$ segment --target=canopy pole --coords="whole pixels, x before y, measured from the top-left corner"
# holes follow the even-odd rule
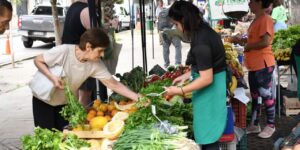
[[[139,0],[140,11],[140,15],[141,29],[142,45],[143,61],[143,69],[146,74],[147,72],[147,61],[146,46],[146,39],[145,24],[145,1],[143,0]]]
[[[150,20],[152,23],[151,33],[152,35],[152,59],[154,59],[154,21],[153,23],[154,19],[154,0],[152,0],[152,1],[151,5],[152,3],[151,11],[151,20]]]

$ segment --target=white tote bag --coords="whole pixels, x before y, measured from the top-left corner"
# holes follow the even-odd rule
[[[46,102],[49,102],[51,99],[51,97],[55,91],[55,88],[53,82],[46,76],[41,72],[38,70],[33,77],[33,78],[29,83],[29,87],[31,88],[33,96],[37,98]],[[65,74],[63,70],[63,67],[65,63],[67,55],[66,57],[65,55],[62,66],[58,65],[52,66],[54,67],[49,67],[49,71],[56,76],[61,77],[65,77]]]

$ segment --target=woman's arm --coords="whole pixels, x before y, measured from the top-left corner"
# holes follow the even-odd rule
[[[63,89],[63,81],[58,77],[52,74],[49,70],[48,66],[46,64],[42,54],[40,55],[39,55],[34,59],[34,63],[36,67],[37,67],[39,71],[43,73],[46,77],[48,77],[49,80],[51,80],[56,88]]]
[[[112,77],[109,79],[101,80],[101,81],[105,86],[119,94],[128,98],[135,101],[139,101],[138,100],[139,95],[136,93],[132,91],[124,85],[116,80]]]
[[[199,71],[199,73],[202,75],[200,76],[202,77],[198,78],[189,84],[185,86],[180,88],[180,87],[173,86],[166,88],[167,94],[170,95],[175,95],[179,94],[180,95],[184,95],[186,93],[192,92],[192,91],[201,89],[209,85],[213,82],[213,69],[211,68],[203,71]]]
[[[262,36],[261,41],[254,43],[247,43],[244,48],[245,52],[252,50],[259,50],[266,47],[270,45],[271,39],[270,35],[267,33],[266,34]]]

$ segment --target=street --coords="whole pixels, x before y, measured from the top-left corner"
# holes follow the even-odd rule
[[[37,70],[33,63],[33,57],[41,53],[50,49],[54,44],[47,44],[40,42],[35,42],[32,48],[28,49],[23,47],[23,44],[20,36],[15,36],[11,39],[13,47],[11,48],[14,53],[16,62],[14,68],[11,62],[11,55],[5,55],[6,38],[0,38],[0,99],[1,103],[0,108],[0,150],[10,150],[21,149],[20,137],[23,135],[32,133],[34,128],[33,121],[31,100],[32,96],[30,89],[27,85],[33,75]],[[117,41],[123,44],[119,57],[116,73],[122,73],[130,71],[132,67],[139,66],[143,66],[141,42],[141,35],[139,30],[135,30],[134,35],[134,53],[132,53],[131,40],[131,33],[129,29],[116,34]],[[156,63],[163,67],[163,62],[162,47],[159,43],[158,34],[155,32],[153,37],[154,41],[154,56],[152,49],[152,35],[147,31],[147,52],[148,72]],[[189,44],[183,44],[182,53],[182,63],[184,64],[189,47]],[[175,58],[175,50],[172,45],[170,48],[170,58],[171,64],[174,64]],[[134,57],[134,66],[132,64],[132,54]]]

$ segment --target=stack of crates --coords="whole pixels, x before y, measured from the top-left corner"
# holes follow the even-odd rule
[[[235,117],[235,126],[240,128],[246,130],[247,124],[247,105],[246,105],[238,100],[236,99],[231,99],[231,102],[233,110]],[[244,134],[240,141],[238,141],[236,150],[247,150],[247,136],[248,135]]]

